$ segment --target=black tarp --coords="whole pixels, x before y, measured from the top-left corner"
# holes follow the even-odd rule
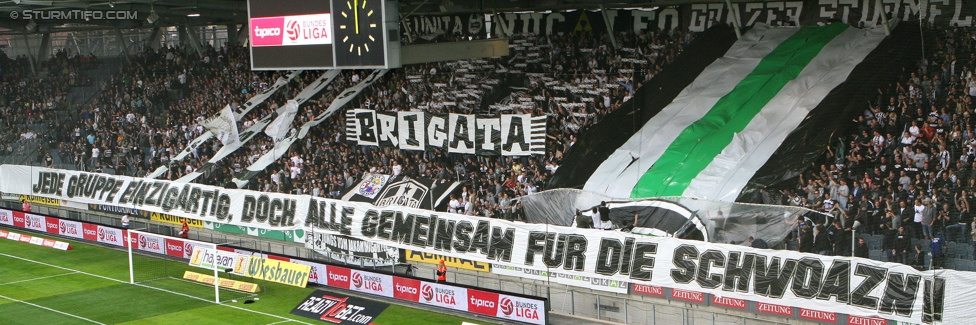
[[[724,55],[736,40],[732,27],[725,25],[718,25],[700,34],[675,61],[641,87],[633,98],[595,124],[584,130],[578,140],[566,154],[560,167],[549,181],[548,188],[581,188],[600,164],[621,146],[649,120],[666,106],[710,64]]]
[[[778,189],[795,187],[795,178],[826,152],[831,140],[854,133],[857,127],[854,121],[867,107],[867,102],[876,98],[878,89],[899,78],[905,66],[914,66],[921,57],[920,31],[917,22],[906,22],[899,25],[892,33],[854,69],[846,81],[834,89],[808,114],[806,119],[789,135],[783,143],[755,174],[737,198],[736,202],[753,202],[778,203]]]
[[[607,202],[611,222],[619,227],[635,226],[642,228],[649,228],[658,230],[678,238],[706,241],[707,231],[699,217],[686,207],[678,203],[664,200],[644,200],[633,202]],[[595,206],[585,210],[583,215],[592,217],[599,206]],[[636,226],[634,219],[637,215]]]

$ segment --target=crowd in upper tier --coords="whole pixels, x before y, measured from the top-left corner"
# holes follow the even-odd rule
[[[946,28],[925,27],[923,32],[926,39],[924,57],[917,65],[906,67],[900,79],[876,90],[876,98],[864,105],[863,114],[852,121],[838,121],[851,124],[850,133],[835,138],[822,158],[798,177],[795,187],[783,190],[784,204],[806,207],[835,215],[838,225],[807,223],[810,239],[799,244],[800,251],[851,253],[850,234],[853,227],[860,233],[883,235],[882,250],[890,260],[909,263],[915,254],[912,239],[928,244],[946,239],[967,244],[976,238],[976,216],[972,212],[976,205],[976,91],[976,30],[962,27]],[[926,245],[923,254],[936,248]]]
[[[634,91],[668,65],[695,36],[691,33],[658,30],[639,33],[623,32],[614,34],[618,48],[613,47],[607,35],[588,33],[541,35],[516,35],[510,39],[511,56],[414,65],[391,71],[360,94],[342,110],[311,130],[304,140],[293,145],[285,155],[248,182],[246,189],[337,197],[367,173],[400,174],[465,182],[464,194],[459,196],[461,212],[489,216],[511,215],[515,197],[543,190],[549,176],[558,168],[564,153],[572,146],[579,134],[634,95]],[[47,109],[70,111],[42,136],[52,138],[52,148],[38,157],[39,164],[146,177],[162,165],[170,169],[159,178],[177,179],[194,170],[203,173],[193,181],[222,187],[274,146],[274,140],[262,133],[216,164],[204,165],[222,145],[212,139],[181,160],[173,159],[188,143],[206,131],[196,120],[216,116],[225,105],[239,106],[252,96],[266,90],[287,72],[251,71],[247,47],[227,46],[206,49],[201,55],[189,47],[144,48],[119,72],[98,86],[100,91],[90,102],[52,104]],[[443,150],[403,151],[392,148],[356,146],[345,141],[344,111],[350,108],[366,108],[382,111],[419,110],[429,112],[480,114],[523,113],[548,117],[546,155],[523,157],[484,156],[449,154]],[[28,81],[28,85],[6,82],[16,96],[0,105],[13,125],[26,119],[47,120],[38,111],[14,109],[29,101],[39,106],[43,99],[61,98],[73,81],[63,77],[57,84],[31,79],[23,64],[12,64],[5,77]],[[330,85],[301,106],[291,132],[324,111],[339,93],[363,80],[371,71],[343,71]],[[306,71],[238,121],[242,131],[262,118],[268,116],[321,75],[324,71]],[[51,91],[37,91],[38,87],[49,87]]]

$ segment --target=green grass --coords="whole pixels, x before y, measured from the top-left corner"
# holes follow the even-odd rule
[[[0,324],[241,324],[323,324],[327,323],[290,314],[291,310],[313,292],[315,288],[301,288],[245,279],[240,280],[257,282],[263,291],[257,295],[258,300],[251,304],[226,301],[235,298],[244,298],[247,294],[221,290],[222,304],[214,304],[213,287],[167,278],[141,282],[136,285],[129,284],[127,254],[120,250],[70,241],[73,249],[68,252],[4,239],[0,239]],[[481,324],[485,322],[392,304],[372,324],[381,325],[460,324],[465,321]],[[179,277],[186,269],[206,274],[204,269],[191,268],[184,262],[138,255],[134,257],[138,277],[151,274],[157,276],[163,275]]]

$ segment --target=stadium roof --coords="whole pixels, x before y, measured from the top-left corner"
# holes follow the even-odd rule
[[[243,24],[247,17],[247,0],[108,0],[94,1],[72,0],[0,0],[0,29],[8,29],[16,33],[24,33],[30,26],[32,32],[41,32],[115,28],[145,28],[159,26],[191,25],[196,26],[210,25]],[[581,9],[651,7],[696,3],[726,2],[723,0],[499,0],[399,0],[401,15],[427,14],[476,13]],[[84,15],[85,10],[102,12],[113,11],[135,12],[137,19],[110,20]],[[67,19],[47,18],[33,20],[36,25],[30,25],[32,20],[25,18],[25,11],[55,11],[69,15]],[[733,0],[733,2],[764,2],[770,0]],[[155,12],[154,19],[147,19]]]

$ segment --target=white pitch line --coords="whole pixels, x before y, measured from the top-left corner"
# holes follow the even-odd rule
[[[281,321],[273,323],[267,324],[268,325],[273,325],[285,323],[291,322],[291,320],[283,320],[285,321]]]
[[[23,280],[4,283],[0,283],[0,286],[15,284],[40,280],[57,277],[75,274],[79,274],[76,272],[70,272],[66,273],[48,276],[29,279]]]
[[[142,284],[136,283],[134,285],[150,289],[169,293],[218,305],[239,310],[253,313],[298,323],[309,325],[314,325],[314,324],[288,318],[276,315],[225,304],[217,304],[210,300],[189,295],[164,289],[147,286]],[[0,256],[3,256],[16,259],[56,268],[68,271],[73,271],[77,273],[120,283],[129,284],[129,282],[95,274],[85,272],[51,264],[46,263],[4,253],[0,253]]]
[[[99,322],[86,318],[68,313],[47,307],[20,300],[0,295],[0,299],[1,298],[16,302],[21,303],[53,312],[64,315],[83,320],[91,323],[103,325],[107,325],[107,324]]]

